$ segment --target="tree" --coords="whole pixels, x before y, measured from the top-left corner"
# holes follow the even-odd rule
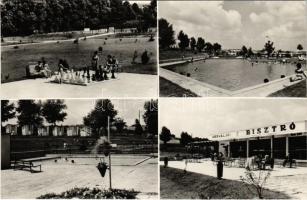
[[[297,48],[299,51],[303,50],[303,46],[300,44],[298,44]]]
[[[15,107],[13,103],[11,103],[10,105],[9,100],[1,100],[1,121],[2,123],[8,121],[10,119],[15,117],[15,110],[14,112]],[[5,135],[5,131],[4,126],[3,128],[1,123],[1,127],[2,133],[4,133]]]
[[[192,37],[190,41],[190,47],[192,51],[194,51],[196,46],[196,41],[194,37]]]
[[[17,118],[18,120],[18,125],[21,127],[25,125],[29,126],[29,128],[31,132],[33,135],[37,135],[37,128],[42,125],[43,121],[43,119],[41,115],[41,104],[39,103],[35,103],[35,101],[33,100],[20,100],[17,102],[17,106],[16,110],[19,114]]]
[[[274,45],[274,42],[271,42],[270,40],[266,43],[265,44],[264,49],[267,53],[267,56],[270,57],[270,55],[274,52],[275,48],[273,45]]]
[[[263,194],[265,185],[271,173],[270,170],[263,170],[261,169],[256,172],[253,172],[251,169],[247,168],[245,172],[245,176],[246,177],[240,176],[241,181],[247,183],[245,184],[244,184],[247,188],[249,190],[253,193],[253,192],[252,188],[256,189],[258,196],[259,199],[263,199],[264,198]]]
[[[241,49],[241,52],[240,52],[242,56],[245,56],[243,57],[247,56],[248,51],[247,47],[243,45]]]
[[[118,118],[115,118],[113,123],[119,133],[122,133],[124,128],[127,126],[125,121],[121,118],[120,117],[116,117]]]
[[[112,26],[119,28],[123,28],[123,23],[131,21],[136,21],[142,30],[147,30],[148,27],[156,27],[157,8],[157,4],[156,0],[152,0],[149,4],[145,5],[141,8],[135,3],[132,6],[128,1],[122,2],[122,0],[75,0],[71,1],[61,0],[45,0],[45,3],[37,3],[33,0],[3,0],[1,3],[1,23],[3,36],[29,35],[38,32],[49,32],[66,31],[81,30],[86,27],[93,29]],[[136,27],[135,24],[131,24],[128,28]]]
[[[213,50],[216,55],[218,54],[218,53],[222,48],[222,46],[218,43],[214,43],[213,46]]]
[[[193,141],[193,139],[191,135],[190,136],[187,132],[183,132],[181,133],[180,144],[184,146]]]
[[[205,40],[203,38],[199,37],[197,41],[197,45],[196,45],[199,52],[200,52],[204,49],[205,45]]]
[[[169,24],[167,20],[162,18],[163,19],[159,19],[159,24],[158,22],[159,28],[159,47],[163,49],[165,48],[169,48],[171,45],[175,44],[174,33],[173,26],[170,24]]]
[[[213,50],[213,46],[210,42],[206,42],[208,43],[205,43],[205,51],[210,54],[212,54]]]
[[[15,117],[15,113],[17,112],[14,111],[15,107],[13,103],[10,104],[9,100],[1,100],[1,122],[5,122],[9,120],[10,119]]]
[[[250,57],[254,55],[254,53],[251,47],[250,47],[247,52],[247,57]]]
[[[167,127],[163,126],[160,134],[160,141],[161,139],[164,143],[165,144],[169,141],[171,140],[172,136],[171,132],[170,131]]]
[[[67,107],[64,102],[64,100],[52,100],[50,99],[43,103],[42,113],[44,117],[48,123],[52,124],[49,134],[51,137],[53,134],[53,130],[56,125],[56,123],[61,121],[62,122],[66,119],[67,113],[63,111],[67,108]]]
[[[137,118],[135,121],[134,127],[135,125],[135,134],[138,135],[142,135],[143,133],[143,127],[141,125],[139,120]]]
[[[186,34],[181,30],[178,35],[178,37],[177,37],[180,42],[179,41],[179,45],[178,43],[180,49],[184,51],[189,45],[190,43],[190,41],[187,34]]]
[[[151,101],[146,101],[144,105],[145,112],[143,116],[144,122],[145,122],[147,131],[152,135],[157,135],[158,133],[157,128],[158,130],[158,100],[149,100]]]
[[[109,99],[106,99],[102,100],[97,100],[94,109],[88,114],[83,119],[84,125],[90,127],[92,131],[93,136],[97,137],[101,136],[103,131],[106,133],[106,131],[108,123],[108,117],[110,117],[110,122],[114,122],[114,118],[117,114],[117,112],[114,108],[114,106],[112,103]]]

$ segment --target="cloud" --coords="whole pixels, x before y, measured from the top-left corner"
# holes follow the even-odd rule
[[[173,24],[175,24],[174,28],[175,28],[177,33],[182,30],[190,35],[199,34],[195,36],[218,36],[231,37],[239,33],[242,27],[241,16],[239,12],[234,10],[225,10],[223,7],[223,2],[221,1],[200,2],[188,1],[173,2],[161,1],[159,4],[159,16],[165,18]],[[211,39],[217,40],[217,37]]]
[[[282,38],[289,38],[287,39],[297,38],[304,39],[306,36],[306,2],[302,1],[282,1],[284,2],[276,1],[267,1],[261,3],[264,8],[264,12],[258,13],[252,12],[249,16],[252,23],[255,23],[255,25],[265,27],[261,35],[264,36],[268,36],[271,38],[279,39]],[[255,4],[260,5],[260,3],[258,2]]]

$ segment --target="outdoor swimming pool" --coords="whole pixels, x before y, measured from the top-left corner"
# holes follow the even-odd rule
[[[190,72],[190,77],[199,81],[207,83],[227,90],[234,91],[253,86],[263,83],[264,79],[269,79],[269,81],[279,79],[283,75],[287,76],[295,73],[294,71],[296,66],[292,64],[266,63],[260,63],[252,65],[250,61],[238,59],[207,59],[209,60],[185,64],[165,67],[167,69],[179,73],[186,75]],[[303,65],[303,69],[306,70],[306,65]]]

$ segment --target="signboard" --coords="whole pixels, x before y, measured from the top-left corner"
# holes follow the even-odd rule
[[[226,133],[222,134],[217,134],[212,136],[211,139],[219,141],[223,140],[240,139],[256,137],[262,137],[275,135],[278,136],[288,134],[299,133],[306,132],[306,122],[304,121],[301,121],[297,122],[291,122],[277,125],[273,125],[259,128],[255,128],[233,132]]]

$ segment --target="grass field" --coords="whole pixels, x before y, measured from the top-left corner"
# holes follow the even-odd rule
[[[293,85],[269,95],[271,97],[305,97],[307,96],[306,91],[306,80],[304,81],[302,81],[294,85]]]
[[[208,198],[215,199],[249,199],[258,198],[256,191],[250,191],[241,181],[229,180],[219,180],[214,177],[196,173],[190,172],[184,173],[183,170],[172,168],[166,168],[160,167],[160,194],[161,198],[168,199],[177,199],[175,198],[184,199],[204,199]],[[282,193],[268,190],[265,190],[264,194],[264,198],[271,199],[285,199],[290,197]]]
[[[160,83],[159,81],[160,92],[160,96],[163,97],[197,97],[197,95],[191,91],[183,88],[162,77],[159,77]]]
[[[85,40],[80,40],[78,44],[75,44],[71,41],[46,44],[34,44],[21,46],[17,49],[11,46],[1,47],[2,53],[1,59],[2,73],[2,82],[9,82],[23,79],[25,75],[25,68],[29,62],[36,62],[44,57],[52,70],[57,70],[57,66],[59,59],[66,59],[70,65],[76,69],[80,69],[91,64],[91,57],[94,51],[97,51],[100,46],[104,49],[100,55],[100,64],[104,64],[107,55],[114,55],[119,61],[122,66],[122,70],[123,72],[147,74],[157,74],[156,47],[156,42],[148,42],[149,36],[128,37],[120,38],[102,36]],[[144,65],[141,64],[141,55],[146,49],[150,58],[149,64]],[[137,64],[131,64],[135,49],[138,53],[138,56],[136,60]]]

